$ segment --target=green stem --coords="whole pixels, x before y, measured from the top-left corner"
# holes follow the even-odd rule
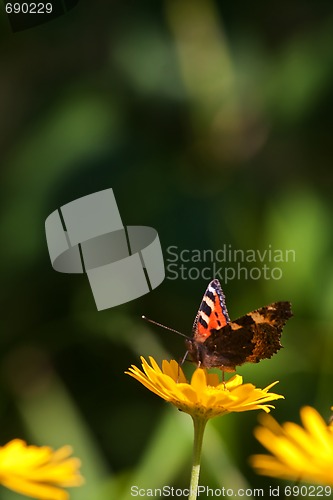
[[[196,500],[197,496],[197,489],[199,484],[200,466],[201,455],[203,438],[205,428],[207,421],[204,417],[192,416],[193,421],[194,425],[194,435],[193,456],[191,476],[190,485],[190,491],[189,495],[188,500]]]

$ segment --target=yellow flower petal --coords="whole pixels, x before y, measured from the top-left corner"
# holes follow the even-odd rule
[[[256,455],[250,458],[252,465],[259,474],[296,480],[301,480],[321,484],[333,485],[333,434],[330,426],[326,425],[319,413],[313,407],[305,407],[300,410],[303,427],[291,422],[287,422],[281,426],[271,417],[267,416],[265,419],[261,419],[261,427],[255,428],[255,436],[273,455]]]
[[[242,385],[243,381],[243,380],[242,376],[236,374],[226,382],[226,387],[230,390],[235,387]]]
[[[193,373],[191,381],[191,385],[196,392],[199,393],[203,393],[207,387],[207,384],[206,373],[204,369],[199,368]]]
[[[51,500],[65,500],[69,499],[68,493],[63,489],[41,483],[36,483],[16,477],[17,478],[8,478],[1,483],[8,488],[22,494],[36,499]]]
[[[321,444],[321,445],[327,449],[330,449],[327,438],[328,433],[328,429],[327,425],[323,419],[315,409],[311,407],[307,406],[301,409],[300,413],[303,425],[306,430],[316,441],[317,445]]]
[[[217,374],[218,373],[207,373],[206,375],[207,385],[214,387],[217,387],[219,384],[220,386],[220,380]]]
[[[280,395],[267,392],[275,383],[263,389],[259,389],[251,384],[243,384],[243,378],[236,374],[226,382],[220,382],[216,373],[208,374],[205,369],[197,368],[192,375],[191,382],[187,382],[183,371],[178,363],[173,360],[169,361],[163,360],[161,369],[154,359],[149,357],[150,364],[142,357],[142,370],[132,365],[126,373],[137,380],[152,392],[184,411],[194,416],[199,415],[207,419],[230,412],[240,412],[259,409],[269,412],[272,406],[265,403],[284,397]]]
[[[36,499],[53,500],[66,500],[69,494],[62,488],[67,487],[78,486],[83,483],[83,479],[79,472],[80,462],[77,458],[70,457],[72,450],[70,446],[65,446],[55,451],[48,447],[27,446],[25,442],[19,439],[15,439],[4,446],[0,448],[0,484],[15,491]]]
[[[163,360],[162,365],[162,372],[168,375],[176,382],[182,383],[186,382],[186,378],[183,372],[183,371],[179,365],[175,360],[171,360],[169,364],[169,361]]]

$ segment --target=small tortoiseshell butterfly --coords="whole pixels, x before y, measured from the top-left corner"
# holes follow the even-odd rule
[[[190,359],[200,366],[208,368],[218,367],[227,372],[234,372],[237,366],[247,362],[256,363],[263,359],[269,358],[281,348],[280,339],[283,327],[288,319],[292,317],[291,304],[287,302],[276,302],[251,312],[233,321],[230,321],[225,302],[225,298],[219,281],[215,279],[208,285],[193,325],[193,336],[185,341]]]
[[[225,302],[225,298],[219,281],[215,279],[210,282],[204,295],[193,325],[193,336],[189,337],[171,328],[166,327],[154,321],[144,318],[153,323],[186,337],[186,344],[187,350],[183,362],[189,354],[191,360],[199,366],[207,368],[217,367],[226,372],[234,372],[236,367],[246,362],[258,363],[260,360],[269,358],[282,347],[280,340],[283,327],[292,314],[290,302],[276,302],[253,311],[233,321],[229,317]]]

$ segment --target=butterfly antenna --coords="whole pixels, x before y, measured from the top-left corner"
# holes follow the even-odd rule
[[[171,331],[180,335],[188,339],[190,338],[190,337],[172,328],[168,327],[153,320],[146,317],[147,316],[142,315],[142,319],[143,319],[164,329]]]

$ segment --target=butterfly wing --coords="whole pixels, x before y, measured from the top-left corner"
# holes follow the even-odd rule
[[[207,368],[218,367],[225,371],[234,371],[235,367],[247,362],[257,363],[262,359],[270,358],[274,354],[282,347],[280,341],[282,330],[287,320],[292,317],[291,304],[287,302],[276,302],[251,312],[231,322],[226,308],[224,295],[219,281],[215,279],[208,285],[193,325],[193,337],[186,342],[191,359],[199,365]]]
[[[197,342],[203,342],[210,336],[212,332],[225,326],[230,320],[225,302],[225,297],[218,279],[214,279],[209,284],[206,290],[201,303],[193,325],[193,339]]]
[[[280,342],[282,330],[287,320],[292,317],[291,304],[288,302],[277,302],[258,309],[239,318],[212,332],[203,345],[203,356],[202,365],[207,367],[220,367],[225,371],[234,371],[236,366],[240,365],[246,362],[258,363],[260,360],[269,358],[279,350],[282,346]]]

